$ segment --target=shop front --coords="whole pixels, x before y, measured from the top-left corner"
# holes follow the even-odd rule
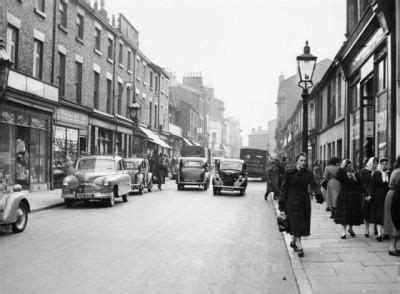
[[[0,177],[5,178],[8,182],[22,185],[23,189],[34,190],[47,190],[49,187],[49,168],[51,150],[50,139],[51,121],[52,115],[48,113],[9,104],[1,104],[0,111]]]
[[[344,67],[348,82],[347,145],[347,151],[345,156],[352,159],[355,168],[360,169],[368,158],[375,156],[382,158],[390,156],[390,135],[388,131],[390,128],[390,123],[388,113],[390,106],[389,88],[391,83],[388,67],[390,63],[390,35],[379,24],[378,19],[373,19],[367,28],[365,34],[368,37],[362,36],[359,42],[354,48],[344,59]]]

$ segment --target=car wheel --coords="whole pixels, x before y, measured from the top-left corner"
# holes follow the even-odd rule
[[[28,206],[23,202],[21,202],[18,207],[16,212],[17,220],[16,222],[12,224],[12,230],[14,233],[18,233],[23,232],[26,227],[28,220]]]
[[[142,182],[139,187],[139,194],[142,195],[143,195],[144,186]]]
[[[217,195],[218,194],[218,190],[215,188],[213,188],[213,195]]]
[[[244,196],[244,191],[242,188],[239,193],[240,196]]]
[[[71,208],[74,202],[72,199],[64,199],[64,202],[67,208],[68,207],[69,208],[70,206]]]
[[[128,202],[128,196],[127,198],[128,194],[124,194],[126,195],[122,195],[122,201],[124,202]]]
[[[204,184],[204,191],[207,191],[208,189],[208,184]]]

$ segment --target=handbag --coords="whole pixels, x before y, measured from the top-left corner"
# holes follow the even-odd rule
[[[277,220],[278,228],[280,232],[289,232],[289,224],[287,216],[283,214],[281,214],[277,216]]]

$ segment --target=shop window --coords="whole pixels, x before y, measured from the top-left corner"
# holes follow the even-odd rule
[[[379,158],[387,157],[387,151],[388,147],[387,144],[388,138],[388,134],[387,127],[388,129],[387,118],[387,93],[384,93],[377,97],[376,123],[375,121],[377,146],[378,148],[378,154]]]
[[[379,93],[387,88],[387,75],[386,73],[387,71],[386,66],[387,68],[386,62],[386,58],[383,58],[378,64],[378,68],[377,87],[377,93]]]
[[[4,123],[0,123],[0,136],[3,140],[0,140],[0,178],[8,184],[12,184],[15,183],[15,127]]]

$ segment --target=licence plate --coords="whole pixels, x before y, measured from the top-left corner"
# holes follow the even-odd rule
[[[90,199],[94,197],[94,194],[92,193],[76,193],[76,198],[81,199]]]
[[[234,191],[236,189],[232,188],[224,188],[224,190],[230,191]]]

